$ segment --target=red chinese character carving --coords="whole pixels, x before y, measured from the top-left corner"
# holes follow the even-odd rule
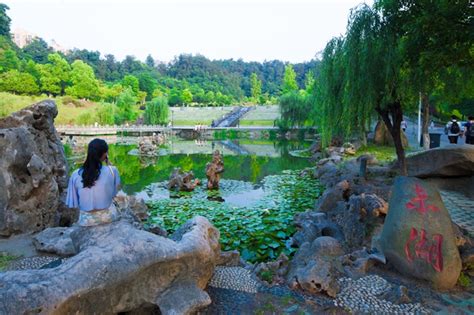
[[[422,214],[424,214],[428,211],[439,211],[439,208],[434,205],[427,205],[426,202],[428,196],[424,188],[418,184],[415,184],[415,190],[416,196],[412,198],[409,202],[406,203],[406,208],[410,210],[415,210]]]
[[[404,248],[407,259],[410,263],[414,259],[411,253],[410,248],[411,243],[417,240],[419,235],[419,240],[415,244],[414,248],[416,257],[424,260],[431,265],[437,272],[441,272],[443,269],[442,244],[443,240],[443,236],[440,234],[434,234],[431,242],[427,239],[425,230],[421,228],[420,235],[415,228],[411,227],[410,234]]]

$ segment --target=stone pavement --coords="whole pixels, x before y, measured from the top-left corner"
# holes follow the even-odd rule
[[[467,230],[470,236],[474,238],[474,200],[467,197],[463,194],[458,192],[453,191],[441,190],[440,193],[445,205],[449,212],[453,221],[461,227]]]

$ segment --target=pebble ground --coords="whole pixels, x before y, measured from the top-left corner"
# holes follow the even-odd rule
[[[371,275],[360,278],[356,280],[348,278],[344,278],[338,279],[342,289],[334,301],[335,306],[341,307],[355,313],[382,314],[430,314],[430,311],[421,306],[421,304],[417,303],[396,304],[379,297],[392,289],[392,285],[387,281],[381,277],[376,275]]]

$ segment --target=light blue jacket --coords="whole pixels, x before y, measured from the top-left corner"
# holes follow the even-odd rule
[[[78,208],[82,211],[86,211],[106,209],[110,207],[112,203],[112,199],[116,196],[120,186],[120,177],[117,169],[113,166],[103,166],[101,168],[99,177],[91,188],[84,188],[82,181],[82,168],[74,171],[70,178],[67,192],[66,205],[71,208]]]

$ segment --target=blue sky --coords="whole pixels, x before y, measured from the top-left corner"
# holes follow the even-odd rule
[[[244,0],[240,1],[228,0],[215,1],[167,0],[160,1],[90,0],[81,1],[75,0],[39,0],[35,1],[7,0],[5,2],[10,8],[9,15],[12,19],[12,29],[23,28],[48,40],[54,39],[60,44],[69,48],[78,47],[113,54],[120,60],[127,55],[133,55],[142,60],[149,54],[161,61],[169,61],[181,53],[202,54],[212,59],[241,58],[247,61],[259,61],[277,59],[293,62],[308,61],[324,48],[328,40],[345,32],[349,10],[363,1],[359,0],[296,0],[292,1],[276,0]]]

